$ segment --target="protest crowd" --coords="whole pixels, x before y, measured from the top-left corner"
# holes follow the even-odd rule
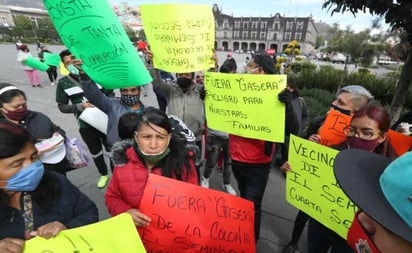
[[[55,54],[44,45],[38,45],[39,58],[32,56],[27,44],[16,43],[17,60],[28,77],[29,89],[43,88],[38,71],[45,72],[55,92],[55,104],[60,112],[76,121],[80,138],[69,138],[63,126],[58,126],[46,112],[32,111],[27,103],[31,96],[15,83],[0,83],[0,252],[18,253],[33,246],[36,238],[74,240],[69,231],[100,222],[95,201],[84,194],[67,178],[67,173],[75,173],[93,162],[99,174],[96,187],[104,192],[104,203],[110,215],[129,214],[134,238],[149,252],[255,252],[261,237],[262,204],[271,170],[279,170],[285,174],[287,201],[298,209],[290,239],[280,243],[279,253],[412,252],[412,185],[409,180],[412,175],[411,145],[398,145],[410,137],[410,113],[391,126],[388,110],[374,102],[374,96],[360,84],[345,84],[338,90],[326,115],[310,118],[310,111],[293,77],[279,74],[272,56],[265,54],[252,54],[239,64],[229,53],[226,59],[219,59],[204,34],[198,41],[197,50],[186,49],[184,55],[151,39],[151,30],[147,29],[148,42],[141,41],[131,44],[127,37],[119,39],[119,47],[102,49],[103,53],[87,53],[100,48],[66,45],[67,49]],[[314,197],[321,187],[320,199],[340,199],[345,213],[339,208],[330,210],[331,216],[325,214],[329,204]],[[141,101],[151,86],[156,97],[158,108],[147,105]],[[214,170],[221,175],[218,189],[212,189],[211,176]],[[168,222],[169,209],[181,218],[179,224]],[[307,237],[307,249],[298,248],[301,236]],[[200,23],[191,23],[191,27],[208,27],[206,18]],[[152,22],[155,31],[171,24]],[[127,53],[131,55],[121,60],[110,60]],[[189,54],[200,53],[194,57],[196,64],[190,61]],[[134,68],[123,67],[130,63]]]

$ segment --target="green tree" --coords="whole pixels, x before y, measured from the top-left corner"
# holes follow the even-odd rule
[[[400,0],[396,1],[390,0],[376,0],[372,1],[368,0],[326,0],[323,5],[323,8],[328,8],[328,10],[332,10],[331,14],[332,16],[335,12],[342,13],[349,11],[356,17],[357,12],[362,12],[369,11],[370,14],[380,16],[385,18],[385,22],[389,24],[394,29],[402,29],[405,33],[405,40],[411,44],[412,40],[412,16],[410,12],[412,8],[412,2],[409,0]],[[412,48],[409,48],[406,54],[406,58],[402,70],[391,105],[390,114],[393,122],[398,119],[406,99],[412,79],[411,70],[412,72]]]
[[[325,40],[323,36],[318,35],[316,39],[316,48],[321,48],[319,47],[325,46]]]
[[[16,27],[20,27],[25,30],[32,30],[33,28],[33,23],[28,17],[20,15],[18,15],[14,17],[14,22]]]

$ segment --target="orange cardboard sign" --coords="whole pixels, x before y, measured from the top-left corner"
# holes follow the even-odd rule
[[[152,221],[148,227],[138,228],[141,239],[147,252],[219,252],[256,252],[254,233],[254,207],[253,202],[222,192],[209,189],[149,173],[149,177],[140,206],[139,211],[150,217]]]
[[[320,129],[319,134],[321,138],[321,145],[328,146],[332,146],[337,145],[341,143],[346,140],[346,136],[343,131],[346,126],[350,125],[351,119],[352,117],[341,113],[335,110],[330,110],[328,113],[324,123]]]
[[[394,149],[397,155],[400,156],[409,151],[409,150],[412,146],[412,137],[393,130],[389,130],[387,133],[388,139],[390,143]]]

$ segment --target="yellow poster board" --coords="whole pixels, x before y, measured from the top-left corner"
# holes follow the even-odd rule
[[[284,142],[285,120],[285,107],[283,103],[278,100],[278,95],[286,86],[286,75],[266,75],[244,74],[231,74],[212,72],[205,72],[205,87],[206,91],[205,104],[205,111],[208,125],[210,128],[241,136],[250,138],[276,142]]]
[[[337,182],[333,172],[333,166],[336,155],[339,151],[301,138],[291,134],[289,149],[289,162],[292,170],[287,173],[286,184],[286,198],[288,202],[306,213],[310,216],[346,239],[347,232],[353,220],[357,207],[344,193]]]
[[[175,73],[185,73],[208,69],[214,66],[214,61],[210,58],[212,57],[215,40],[215,23],[213,13],[210,5],[190,4],[143,4],[140,7],[144,30],[152,52],[153,52],[153,63],[156,68]]]
[[[36,237],[25,242],[24,253],[46,253],[57,252],[62,253],[85,252],[93,252],[97,253],[102,252],[130,253],[131,252],[141,253],[146,252],[136,228],[131,217],[128,213],[124,213],[109,219],[96,223],[72,229],[61,231],[55,238],[45,239],[41,237]]]

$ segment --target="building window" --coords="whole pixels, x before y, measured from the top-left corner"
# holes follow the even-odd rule
[[[239,33],[240,35],[239,31],[234,31],[234,38],[238,39],[239,37]]]
[[[256,37],[257,33],[255,32],[251,32],[251,39],[256,39]]]
[[[8,25],[8,23],[7,18],[3,16],[2,18],[1,16],[1,23],[4,25]]]
[[[263,40],[261,39],[266,39],[266,33],[265,32],[261,32],[260,35],[260,39]]]
[[[228,38],[227,33],[228,32],[224,31],[224,38]]]
[[[240,21],[235,21],[234,24],[234,28],[236,29],[240,29]]]
[[[286,32],[284,36],[284,40],[286,41],[290,41],[291,39],[291,33],[290,32]]]
[[[243,40],[244,39],[248,39],[248,32],[243,32],[242,35]]]
[[[256,30],[257,28],[257,21],[253,21],[252,24],[252,30]]]
[[[287,21],[286,26],[286,30],[291,30],[293,25],[292,21]]]
[[[277,39],[278,35],[279,34],[275,33],[273,35],[273,40],[277,40],[278,38]]]
[[[279,24],[280,23],[276,22],[274,24],[274,30],[279,30]]]
[[[301,39],[302,35],[301,33],[296,33],[295,36],[295,40],[300,41],[301,41],[302,37]]]
[[[225,29],[229,28],[229,21],[228,20],[224,20],[223,23],[223,28]]]
[[[248,29],[248,22],[245,22],[244,20],[243,25],[243,29]]]
[[[298,22],[297,25],[296,29],[298,30],[296,31],[302,31],[303,29],[303,22]]]
[[[261,23],[261,29],[266,29],[267,23],[266,21],[262,22]]]
[[[220,27],[219,26],[217,20],[215,20],[215,27],[216,29]]]

